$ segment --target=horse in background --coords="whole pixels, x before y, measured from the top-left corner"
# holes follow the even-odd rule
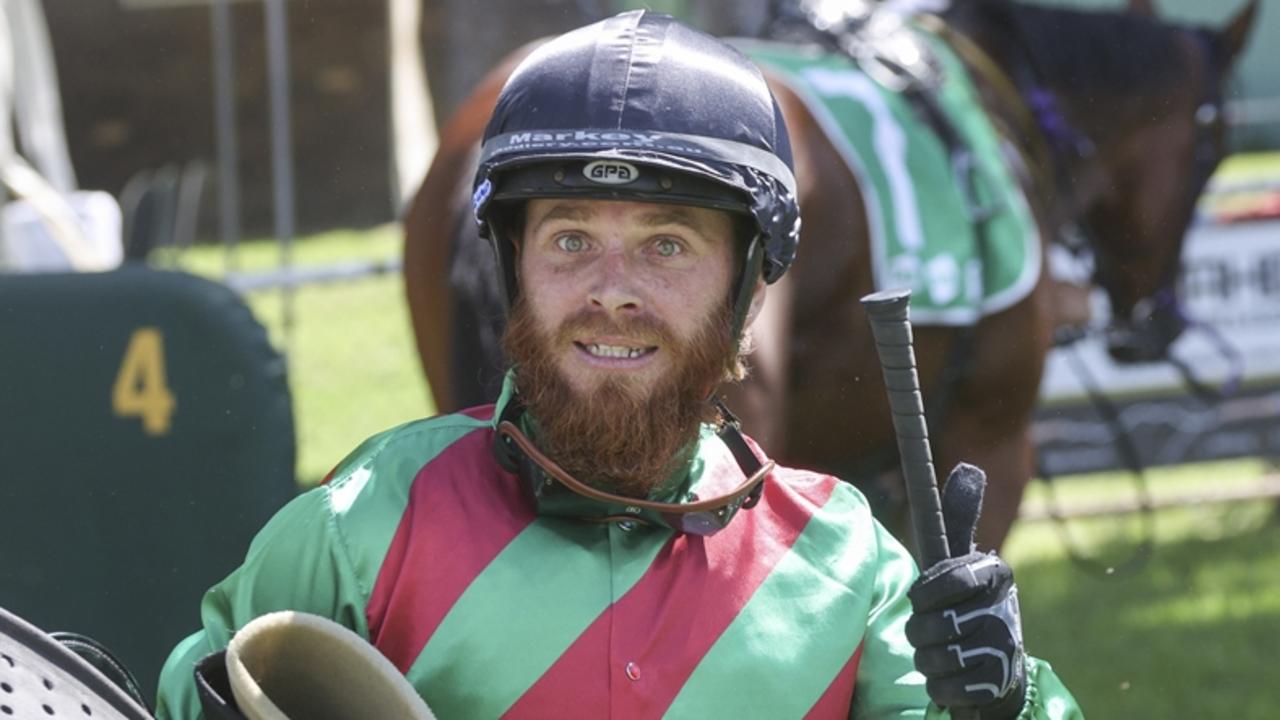
[[[1110,297],[1109,349],[1118,359],[1145,360],[1161,357],[1181,329],[1175,293],[1182,242],[1198,196],[1224,153],[1223,85],[1248,36],[1259,0],[1252,0],[1220,29],[1168,25],[1156,18],[1148,1],[1133,0],[1124,12],[1095,12],[1025,5],[1007,0],[965,0],[934,17],[938,32],[963,60],[977,86],[985,112],[999,132],[1044,244],[1065,233],[1084,238],[1097,267],[1094,279]],[[861,486],[898,537],[907,537],[893,431],[876,352],[859,298],[876,289],[870,254],[868,208],[857,177],[796,90],[769,75],[791,134],[803,221],[800,251],[791,272],[774,286],[755,325],[751,378],[729,391],[729,405],[771,456],[785,464],[830,471]],[[485,78],[441,132],[438,153],[405,218],[404,278],[419,353],[440,413],[495,399],[503,365],[499,344],[504,321],[491,250],[478,237],[470,212],[470,184],[485,123],[507,76],[532,47],[513,52]],[[937,466],[945,469],[964,459],[987,470],[989,482],[978,540],[984,548],[999,548],[1011,527],[1034,466],[1030,427],[1044,364],[1064,302],[1043,262],[1029,291],[1018,302],[959,327],[915,324],[916,351]]]

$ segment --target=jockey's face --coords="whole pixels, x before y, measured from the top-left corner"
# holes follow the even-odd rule
[[[660,338],[666,332],[681,344],[689,342],[726,303],[734,277],[734,224],[728,212],[701,208],[625,201],[569,199],[539,199],[528,202],[519,254],[520,288],[538,325],[551,336],[569,320],[587,317],[594,320],[552,349],[562,375],[577,392],[588,392],[608,378],[624,379],[628,386],[650,388],[667,373],[678,367],[677,349]]]

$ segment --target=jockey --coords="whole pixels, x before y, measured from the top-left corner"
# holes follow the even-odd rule
[[[203,628],[177,646],[161,674],[160,717],[196,717],[217,682],[193,682],[193,669],[217,674],[217,653],[253,618],[287,608],[336,621],[377,647],[440,717],[910,717],[1077,718],[1081,712],[1048,665],[1023,653],[1016,589],[1006,563],[972,548],[976,506],[952,528],[953,558],[919,573],[907,551],[874,519],[860,492],[831,476],[776,466],[714,398],[718,386],[741,377],[744,332],[797,251],[799,216],[787,128],[760,71],[732,48],[663,15],[634,10],[565,34],[534,51],[510,76],[486,131],[474,193],[475,219],[497,253],[510,316],[504,346],[511,366],[498,404],[410,423],[371,437],[339,464],[326,483],[293,500],[260,532],[242,566],[208,592],[201,607]],[[296,673],[328,672],[323,657]]]

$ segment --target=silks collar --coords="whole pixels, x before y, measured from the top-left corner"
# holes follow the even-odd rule
[[[667,502],[616,495],[573,478],[550,458],[543,454],[523,430],[524,409],[515,393],[505,393],[495,417],[494,455],[502,466],[520,477],[539,514],[565,516],[591,522],[631,523],[670,528],[678,532],[704,536],[711,535],[726,527],[739,510],[753,507],[761,496],[765,480],[774,468],[773,460],[760,461],[748,446],[739,429],[737,420],[718,400],[714,400],[722,416],[722,424],[716,435],[732,453],[743,479],[728,491],[704,500],[687,492],[688,502]],[[699,446],[711,439],[702,437]]]

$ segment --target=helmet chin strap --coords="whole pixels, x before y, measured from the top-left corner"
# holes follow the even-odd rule
[[[505,227],[495,227],[490,230],[490,242],[498,265],[497,272],[500,285],[500,293],[505,312],[509,314],[515,303],[518,286],[518,275],[516,265],[518,258],[515,245],[516,239],[509,237]]]
[[[746,320],[750,309],[756,283],[761,276],[765,254],[764,239],[760,234],[755,234],[750,241],[747,248],[740,277],[737,282],[734,299],[733,320],[733,338],[740,343],[745,327]]]

